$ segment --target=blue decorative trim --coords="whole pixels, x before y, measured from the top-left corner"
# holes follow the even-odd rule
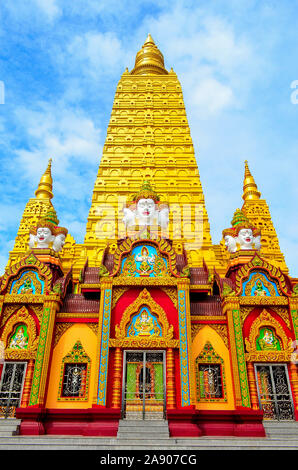
[[[106,405],[106,390],[107,386],[108,364],[109,345],[110,325],[111,308],[112,292],[111,288],[104,291],[103,312],[102,328],[101,337],[100,357],[99,372],[98,395],[97,400],[97,404],[104,406]]]
[[[182,406],[190,406],[190,389],[189,366],[188,344],[187,337],[188,339],[187,324],[186,297],[184,290],[178,290],[178,300],[179,322],[180,351],[180,364],[181,386],[181,392]]]

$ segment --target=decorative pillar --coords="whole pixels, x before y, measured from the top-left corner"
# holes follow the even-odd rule
[[[295,334],[296,341],[294,344],[293,352],[291,358],[291,362],[289,365],[290,375],[294,402],[295,404],[295,413],[298,417],[298,369],[297,371],[298,365],[298,296],[295,292],[289,299],[290,314]]]
[[[2,343],[0,343],[0,381],[1,379],[2,373],[4,361],[5,359],[5,345]],[[4,295],[0,295],[0,320],[3,313],[3,311]]]
[[[30,394],[33,376],[34,370],[34,360],[30,359],[28,362],[26,371],[26,375],[24,383],[22,398],[21,404],[20,406],[21,408],[26,407],[29,405]]]
[[[44,308],[41,322],[39,338],[39,342],[37,350],[32,385],[29,406],[38,406],[42,407],[44,404],[45,395],[49,364],[52,342],[56,313],[59,307],[60,296],[53,295],[49,295],[47,299],[44,303]]]
[[[167,396],[167,408],[170,409],[175,409],[176,407],[175,385],[175,380],[174,359],[174,352],[172,348],[168,348],[166,352],[166,384],[167,384],[166,388]]]
[[[296,297],[296,295],[289,298],[289,302],[290,314],[292,321],[295,334],[296,341],[298,341],[298,294]]]
[[[1,343],[0,344],[0,378],[1,380],[2,371],[5,358],[5,346],[3,342]],[[1,318],[3,311],[4,295],[0,295],[0,321],[1,319]]]
[[[179,325],[180,356],[180,368],[181,390],[181,406],[184,407],[192,405],[193,399],[193,383],[190,371],[190,362],[191,340],[190,311],[189,302],[189,279],[184,279],[177,282],[178,296],[178,303]]]
[[[290,379],[290,383],[291,383],[294,401],[295,409],[295,413],[297,417],[298,415],[298,367],[297,363],[291,362],[289,365]]]
[[[115,349],[114,368],[114,379],[113,386],[112,399],[112,403],[111,407],[114,408],[119,409],[121,406],[121,388],[122,366],[122,350],[119,346]]]
[[[112,278],[102,278],[101,283],[101,294],[99,318],[98,343],[98,356],[97,360],[98,380],[96,384],[96,390],[93,403],[102,406],[106,406],[106,397],[107,385],[108,369],[109,347],[110,326],[112,294]]]
[[[223,311],[227,313],[228,324],[230,343],[230,349],[232,369],[235,392],[235,401],[237,407],[251,407],[250,400],[247,373],[246,367],[245,352],[242,332],[240,312],[239,297],[228,296],[224,298]]]
[[[257,389],[255,376],[254,365],[252,362],[248,362],[247,365],[247,370],[249,385],[250,393],[250,397],[252,409],[257,410],[259,409],[259,403]]]

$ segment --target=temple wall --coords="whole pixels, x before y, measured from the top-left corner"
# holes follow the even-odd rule
[[[77,323],[70,327],[62,336],[53,351],[49,380],[47,398],[45,406],[47,408],[88,408],[92,407],[93,392],[95,384],[96,372],[95,368],[96,362],[97,338],[94,332],[85,324]],[[87,400],[72,399],[68,401],[64,399],[58,399],[59,391],[59,385],[60,379],[63,373],[63,366],[62,362],[64,357],[68,355],[78,340],[80,340],[85,351],[91,360],[90,365],[89,387]]]
[[[212,402],[198,401],[197,393],[195,394],[196,398],[195,405],[197,409],[212,410],[231,410],[235,409],[235,405],[231,367],[230,356],[229,351],[222,339],[217,332],[208,326],[203,327],[195,337],[192,346],[193,373],[195,377],[195,382],[197,385],[196,372],[196,359],[201,353],[207,341],[209,341],[217,354],[219,356],[223,359],[223,363],[225,380],[225,394],[226,402],[221,399]]]

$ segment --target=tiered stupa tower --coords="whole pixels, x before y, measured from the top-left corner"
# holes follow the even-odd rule
[[[280,249],[278,238],[273,224],[269,208],[266,200],[261,199],[261,194],[250,171],[247,160],[245,163],[245,168],[243,188],[243,195],[242,197],[244,201],[242,208],[242,210],[255,227],[261,230],[262,235],[261,242],[261,249],[260,251],[263,257],[270,261],[274,265],[280,268],[283,272],[288,273],[288,269],[283,254]]]
[[[48,165],[39,182],[37,190],[35,192],[35,197],[30,199],[26,205],[20,224],[13,249],[10,253],[8,264],[8,266],[13,264],[28,251],[29,231],[31,226],[35,225],[40,218],[53,209],[53,206],[51,201],[53,197],[53,182],[51,170],[52,159],[49,159]]]
[[[179,246],[183,242],[187,251],[190,266],[201,266],[204,258],[208,265],[214,266],[216,262],[212,246],[208,218],[191,136],[186,114],[180,82],[172,69],[168,72],[164,65],[164,58],[149,34],[142,48],[137,54],[133,70],[124,72],[117,87],[102,157],[94,189],[91,208],[89,213],[85,241],[89,263],[92,266],[105,248],[107,242],[121,238],[124,226],[122,222],[123,206],[132,194],[136,193],[145,180],[149,181],[153,188],[170,206],[170,214],[169,237],[174,239],[174,246]],[[182,221],[182,228],[180,231],[180,213]]]

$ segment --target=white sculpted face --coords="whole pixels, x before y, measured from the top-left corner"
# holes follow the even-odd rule
[[[167,228],[169,221],[169,210],[168,206],[164,205],[165,207],[159,209],[155,203],[153,199],[146,199],[144,198],[139,200],[137,204],[135,209],[127,208],[123,209],[124,214],[123,221],[126,227],[130,227],[136,225],[149,225],[157,225],[163,228],[163,229]]]
[[[37,230],[36,238],[37,244],[37,248],[48,248],[50,243],[54,240],[55,237],[52,234],[51,230],[47,227],[39,227]]]
[[[65,234],[61,233],[56,236],[54,241],[53,244],[53,249],[57,252],[61,251],[62,250],[65,243]]]
[[[148,224],[152,221],[155,216],[156,212],[155,203],[152,199],[140,199],[137,204],[136,212],[136,216],[141,224]]]
[[[237,240],[240,245],[241,249],[252,249],[253,241],[254,239],[253,234],[251,229],[241,229],[238,234]]]

